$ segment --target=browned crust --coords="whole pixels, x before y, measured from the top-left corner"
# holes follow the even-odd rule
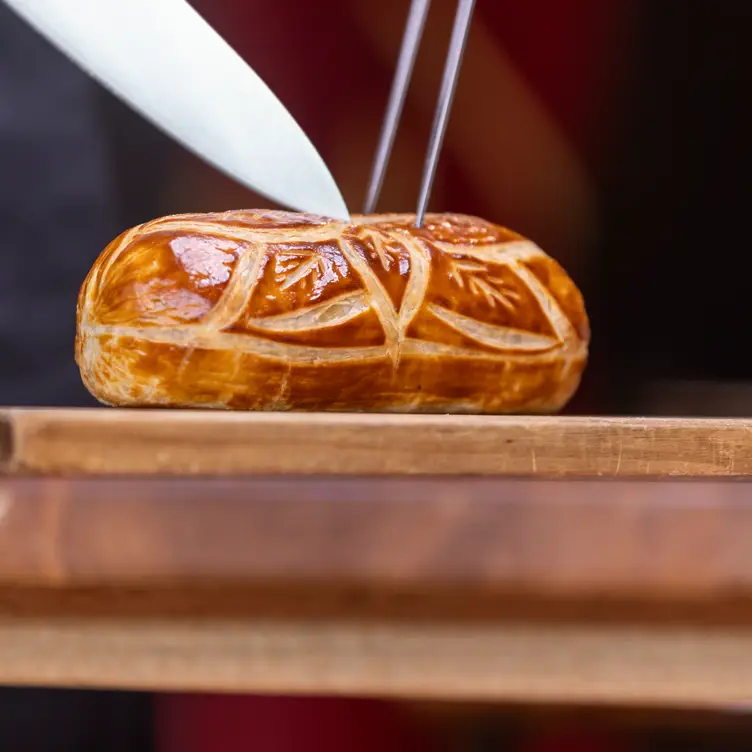
[[[165,217],[125,232],[100,255],[83,285],[78,304],[76,356],[86,387],[103,403],[119,405],[267,409],[474,412],[552,412],[561,408],[577,388],[587,357],[589,325],[581,295],[562,268],[533,243],[505,228],[465,215],[429,215],[422,229],[414,228],[412,215],[354,216],[352,225],[292,212],[246,211]]]

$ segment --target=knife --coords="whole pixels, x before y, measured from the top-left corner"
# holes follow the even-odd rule
[[[140,114],[198,156],[251,189],[287,207],[347,221],[350,213],[326,164],[299,125],[263,81],[185,0],[5,0],[21,17],[84,70]]]

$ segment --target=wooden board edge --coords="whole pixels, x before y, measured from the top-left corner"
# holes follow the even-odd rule
[[[530,416],[473,416],[250,413],[199,411],[120,410],[107,408],[60,410],[10,408],[3,411],[0,426],[6,442],[0,450],[0,471],[6,474],[79,475],[158,475],[213,476],[272,475],[482,475],[531,477],[752,478],[752,419],[679,419]]]
[[[16,418],[13,409],[0,409],[0,475],[6,475],[15,474],[18,469],[15,462],[17,454],[16,449],[15,429],[14,429]]]
[[[210,618],[181,622],[153,620],[140,623],[62,618],[38,622],[21,619],[0,618],[0,683],[13,685],[110,688],[161,691],[193,691],[395,697],[415,699],[565,703],[628,706],[714,707],[746,703],[752,694],[752,631],[735,629],[703,630],[684,628],[657,629],[614,626],[571,625],[565,628],[536,623],[500,624],[483,626],[364,624],[349,622],[225,622]]]

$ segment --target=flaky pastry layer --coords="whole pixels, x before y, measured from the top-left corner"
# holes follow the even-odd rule
[[[422,228],[414,228],[412,215],[377,215],[353,218],[353,225],[298,213],[259,210],[165,217],[128,230],[102,252],[81,288],[77,317],[76,357],[86,386],[102,403],[125,406],[160,406],[271,410],[345,410],[497,413],[558,411],[576,390],[585,365],[590,334],[582,296],[561,267],[532,242],[507,229],[465,215],[428,215]]]

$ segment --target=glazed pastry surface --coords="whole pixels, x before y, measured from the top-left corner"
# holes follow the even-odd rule
[[[563,269],[532,242],[507,229],[468,215],[429,214],[422,228],[414,228],[412,215],[355,216],[352,225],[301,213],[253,210],[209,214],[168,216],[128,230],[110,244],[98,258],[82,286],[77,311],[76,359],[88,390],[103,403],[124,406],[165,406],[265,410],[311,410],[475,413],[556,412],[576,390],[586,362],[590,331],[582,297]]]

